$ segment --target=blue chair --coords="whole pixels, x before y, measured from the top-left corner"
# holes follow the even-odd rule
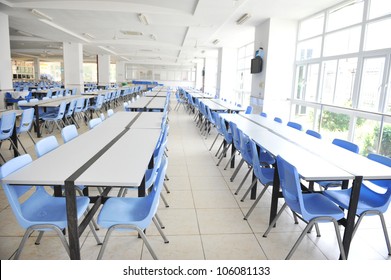
[[[290,121],[287,123],[287,126],[291,127],[300,131],[302,130],[302,125],[298,123]]]
[[[220,124],[218,113],[215,111],[211,111],[212,117],[215,121],[215,129],[216,127],[217,134],[213,142],[212,143],[211,148],[210,146],[209,151],[211,151],[213,147],[219,136],[223,136],[223,133],[221,129],[221,122]]]
[[[252,158],[252,164],[255,177],[250,186],[241,200],[242,202],[248,194],[255,185],[258,180],[263,186],[263,188],[249,210],[245,215],[244,220],[247,220],[263,196],[269,186],[273,185],[274,173],[275,169],[270,167],[270,163],[274,163],[275,162],[274,158],[261,147],[257,147],[256,143],[253,140],[249,139],[249,145],[251,150]],[[269,157],[268,163],[261,162],[262,157],[264,158]]]
[[[285,202],[284,204],[271,223],[263,236],[266,237],[270,231],[275,225],[278,219],[287,206],[307,224],[296,242],[285,259],[290,259],[304,237],[312,228],[315,224],[317,231],[317,223],[324,223],[329,222],[333,223],[342,259],[346,259],[346,255],[342,243],[337,221],[344,217],[344,212],[335,204],[324,195],[317,193],[302,193],[299,175],[295,167],[281,157],[281,156],[277,156],[277,165],[281,188]],[[319,231],[317,236],[320,236]]]
[[[125,197],[109,198],[103,206],[98,216],[98,224],[103,227],[108,228],[105,238],[97,259],[101,259],[102,258],[112,232],[115,230],[120,230],[137,231],[139,235],[143,240],[152,257],[156,260],[157,257],[148,240],[144,232],[145,229],[150,225],[152,221],[154,222],[165,243],[169,243],[155,217],[158,207],[159,200],[167,167],[167,159],[163,157],[151,192],[145,197]]]
[[[78,132],[76,126],[72,124],[71,125],[65,126],[61,131],[61,135],[64,142],[65,143],[66,143],[75,138],[78,136]]]
[[[219,161],[218,160],[217,166],[219,165],[226,154],[226,153],[231,146],[233,142],[232,132],[230,132],[226,126],[225,121],[222,117],[219,116],[219,119],[222,132],[223,132],[224,140],[220,146],[220,147],[224,146],[221,152],[218,157]]]
[[[16,104],[20,101],[25,99],[21,98],[13,98],[11,93],[10,92],[6,92],[5,95],[5,101],[6,107],[10,107],[13,108],[15,104]]]
[[[35,149],[36,155],[38,158],[59,147],[59,144],[55,136],[51,135],[40,140],[35,144]]]
[[[260,116],[267,118],[267,113],[263,112],[262,113],[261,111]]]
[[[55,126],[57,127],[60,132],[62,127],[66,126],[63,120],[65,114],[67,102],[63,101],[61,103],[57,112],[50,113],[45,115],[41,118],[44,122],[42,125],[46,128],[47,132],[53,132]],[[49,125],[53,125],[52,129]]]
[[[36,143],[32,136],[30,132],[32,125],[34,122],[34,108],[31,108],[23,110],[21,118],[19,124],[16,128],[16,133],[18,137],[18,141],[22,147],[25,153],[27,153],[27,152],[19,137],[22,133],[27,133],[34,144]]]
[[[88,125],[89,129],[92,129],[101,123],[102,123],[102,119],[99,117],[97,118],[91,119],[88,123]]]
[[[178,90],[175,94],[176,99],[177,103],[175,107],[174,106],[174,110],[178,111],[180,106],[182,105],[182,107],[186,110],[185,106],[186,102],[185,100],[180,97],[179,92]]]
[[[253,107],[249,105],[250,106],[247,106],[245,113],[246,114],[251,114],[253,110]]]
[[[359,217],[355,225],[353,232],[353,237],[356,232],[362,220],[366,216],[378,215],[380,219],[388,251],[388,255],[391,255],[391,249],[390,242],[385,221],[383,214],[386,212],[391,201],[391,180],[370,180],[368,184],[365,180],[361,186],[356,215]],[[328,197],[343,209],[349,209],[350,200],[352,188],[347,189],[333,190],[325,190],[324,195]],[[368,158],[391,168],[391,158],[376,154],[369,154]],[[378,188],[379,192],[376,191],[376,188],[370,188],[370,184],[375,184]]]
[[[9,112],[7,113],[3,113],[0,120],[0,145],[5,141],[9,141],[11,144],[13,148],[17,153],[19,156],[19,152],[15,144],[11,139],[14,130],[16,118],[16,113],[14,112]],[[0,156],[4,162],[6,161],[0,152]]]
[[[107,109],[107,117],[111,117],[114,113],[113,109],[109,109],[108,111]]]
[[[20,200],[21,196],[25,196],[28,191],[34,187],[30,186],[16,186],[2,183],[2,186],[15,217],[20,226],[26,230],[19,246],[13,258],[18,260],[27,240],[34,231],[38,231],[39,235],[38,239],[40,240],[44,232],[54,231],[60,239],[68,255],[70,255],[68,244],[62,231],[67,228],[67,223],[66,202],[65,197],[55,197],[47,193],[43,187],[36,187],[35,191],[26,199]],[[12,159],[0,167],[0,177],[1,179],[31,163],[32,159],[30,155],[26,154]],[[90,201],[88,197],[76,197],[77,216],[78,220],[86,211]],[[95,233],[94,235],[99,245],[100,242],[95,231],[90,225],[91,230]]]
[[[274,120],[275,122],[282,123],[282,119],[278,117],[275,117]]]
[[[96,101],[94,105],[90,105],[88,109],[90,111],[93,113],[95,112],[98,117],[99,117],[98,111],[99,113],[103,112],[101,111],[104,104],[105,96],[106,95],[101,94],[97,96]]]
[[[335,138],[332,142],[333,144],[343,148],[350,151],[354,153],[358,153],[359,152],[359,148],[358,145],[355,144],[346,140]],[[318,184],[324,188],[327,189],[331,187],[341,187],[342,185],[342,181],[319,181]]]
[[[77,98],[76,104],[74,110],[74,118],[73,118],[78,127],[80,127],[76,119],[79,118],[84,120],[85,117],[83,113],[83,110],[85,106],[85,100],[87,100],[83,98],[79,98],[78,100]]]
[[[75,124],[79,127],[77,122],[76,121],[73,116],[74,114],[75,109],[77,104],[77,99],[73,99],[69,104],[68,108],[67,108],[65,113],[64,116],[65,123],[69,125],[70,124],[74,123]]]
[[[307,131],[306,129],[306,134],[310,135],[319,139],[322,139],[321,134],[313,130],[308,129]]]

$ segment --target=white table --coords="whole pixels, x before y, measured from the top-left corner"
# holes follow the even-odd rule
[[[133,102],[129,104],[127,108],[132,111],[151,111],[156,110],[163,111],[165,107],[167,101],[163,98],[147,97],[140,97],[140,98]]]
[[[275,156],[280,155],[294,165],[303,179],[308,181],[335,180],[341,180],[345,181],[353,179],[351,198],[347,216],[343,223],[345,227],[343,243],[347,256],[349,252],[355,222],[355,218],[361,185],[363,179],[391,179],[391,168],[385,166],[325,141],[311,136],[303,132],[256,115],[220,114],[225,120],[235,122],[240,129],[258,144]],[[279,183],[278,176],[275,176],[273,185],[272,202],[270,216],[270,222],[276,216],[279,193]]]
[[[80,249],[79,236],[88,225],[89,221],[96,212],[112,187],[138,187],[139,196],[145,196],[145,172],[153,162],[153,153],[161,132],[160,126],[156,123],[161,120],[162,114],[149,113],[144,117],[140,117],[146,113],[118,112],[99,125],[47,154],[37,159],[30,164],[4,178],[2,182],[10,184],[31,185],[41,185],[56,186],[55,195],[61,195],[61,186],[65,186],[65,195],[67,202],[68,229],[70,250],[72,259],[80,259]],[[96,186],[106,187],[102,196],[90,200],[95,203],[87,216],[79,225],[76,216],[76,198],[75,185]],[[150,127],[137,128],[138,120],[143,124],[149,124]]]

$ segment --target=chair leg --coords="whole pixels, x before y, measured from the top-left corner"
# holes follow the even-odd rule
[[[279,211],[276,216],[270,224],[269,226],[263,235],[263,237],[265,237],[266,238],[268,234],[275,225],[277,221],[283,212],[284,210],[287,206],[287,205],[285,202],[284,204]]]
[[[247,213],[244,218],[244,220],[247,220],[248,218],[251,214],[263,196],[267,189],[267,186],[264,186],[263,190],[261,192],[258,196],[256,200],[255,200],[253,204]]]
[[[163,185],[166,191],[166,193],[170,193],[170,190],[168,188],[166,183],[164,182],[163,181]]]
[[[19,143],[26,154],[27,154],[27,152],[24,146],[18,136],[17,139],[18,143]]]
[[[167,207],[168,209],[169,205],[167,201],[162,193],[160,193],[160,196],[162,200],[165,205],[166,209]]]
[[[226,164],[224,168],[224,170],[226,170],[228,166],[232,161],[236,155],[236,151],[235,154],[234,152],[229,160]]]
[[[43,236],[44,232],[45,231],[39,231],[39,232],[38,236],[35,242],[35,245],[40,245],[40,242]]]
[[[250,173],[253,169],[254,168],[250,167],[245,175],[245,176],[242,180],[238,188],[235,192],[235,194],[239,194],[238,193],[244,184],[248,177]],[[253,183],[252,181],[252,186],[249,188],[248,189],[244,195],[241,200],[243,202],[245,198],[251,189],[254,185],[253,186],[254,181]]]
[[[230,178],[230,182],[234,182],[233,181],[238,173],[244,162],[244,159],[242,158],[237,167],[234,171],[231,177]]]
[[[165,244],[169,243],[169,241],[164,233],[161,228],[161,227],[155,218],[156,217],[152,218],[152,220],[154,223],[156,227],[163,239]]]
[[[218,132],[210,148],[209,149],[210,152],[213,147],[220,134]]]
[[[165,229],[165,227],[157,213],[155,213],[155,217],[157,221],[160,226],[161,229]]]

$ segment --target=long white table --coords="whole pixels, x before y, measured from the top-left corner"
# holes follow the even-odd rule
[[[140,97],[140,98],[133,102],[128,105],[128,110],[133,111],[149,111],[156,110],[163,111],[165,107],[166,101],[164,98],[146,97]]]
[[[90,220],[104,201],[112,187],[129,187],[138,188],[139,196],[145,196],[145,171],[153,166],[153,153],[161,132],[162,113],[118,112],[101,124],[43,156],[35,160],[30,164],[4,178],[1,182],[18,185],[38,185],[55,186],[55,195],[61,195],[61,186],[65,186],[65,195],[67,203],[67,214],[70,251],[72,259],[80,259],[80,248],[79,237],[87,226]],[[106,187],[101,197],[90,198],[94,204],[87,216],[79,225],[76,216],[76,198],[75,185],[95,186]]]
[[[361,184],[364,179],[387,179],[391,180],[391,168],[385,166],[360,155],[353,153],[326,141],[311,136],[290,127],[256,115],[220,114],[227,122],[235,122],[239,128],[259,145],[275,156],[280,155],[295,166],[303,179],[309,181],[317,181],[342,180],[346,182],[349,180],[353,180],[351,197],[347,217],[341,222],[345,227],[343,243],[347,257],[348,256],[355,223],[355,219]],[[275,175],[272,194],[272,201],[270,213],[270,221],[272,221],[277,212],[278,198],[280,195],[279,177]]]

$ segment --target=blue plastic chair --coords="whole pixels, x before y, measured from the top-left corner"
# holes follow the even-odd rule
[[[245,216],[244,219],[247,220],[263,196],[269,186],[273,185],[274,173],[275,169],[267,165],[271,165],[270,164],[275,162],[274,158],[261,147],[257,147],[256,143],[250,139],[249,145],[251,149],[253,163],[252,164],[255,177],[250,186],[246,192],[241,200],[242,202],[248,194],[255,185],[258,180],[263,186],[263,188]],[[269,160],[265,166],[265,162],[260,162],[262,157],[264,158],[269,157]]]
[[[65,126],[61,131],[61,135],[64,142],[65,143],[69,142],[70,141],[78,136],[78,132],[76,126],[72,124],[71,125]]]
[[[236,155],[240,155],[241,153],[241,145],[239,133],[236,123],[232,122],[229,122],[229,128],[231,132],[232,136],[232,141],[233,145],[235,148],[236,152],[232,154],[230,159],[228,161],[224,168],[224,170],[226,170],[228,166],[232,161]],[[244,159],[242,158],[234,172],[235,174],[235,171],[240,169],[240,168],[244,162]],[[233,180],[232,178],[231,183]]]
[[[388,255],[391,255],[391,249],[390,242],[384,217],[383,215],[387,210],[391,201],[391,180],[370,180],[369,182],[379,187],[379,192],[375,191],[377,188],[370,188],[370,184],[364,181],[364,182],[361,186],[356,215],[359,217],[355,225],[353,232],[353,237],[356,232],[362,220],[366,216],[378,215],[380,219],[388,251]],[[324,194],[337,204],[344,209],[349,209],[350,200],[352,188],[347,189],[333,190],[325,190]],[[391,168],[391,158],[376,154],[369,154],[368,158]],[[380,191],[381,188],[385,191]]]
[[[85,104],[85,99],[83,98],[79,98],[78,100],[77,98],[76,104],[74,110],[74,120],[78,127],[80,127],[76,120],[77,118],[82,119],[84,119],[85,115],[84,117],[83,111]]]
[[[68,108],[67,108],[65,113],[64,115],[64,119],[66,123],[68,125],[73,123],[77,125],[77,127],[79,127],[78,123],[76,121],[73,116],[74,114],[75,109],[77,104],[77,99],[73,99],[69,104]]]
[[[211,111],[212,117],[215,121],[215,126],[217,133],[215,138],[213,142],[212,143],[211,148],[210,146],[209,151],[211,151],[213,147],[219,136],[223,136],[223,133],[221,129],[221,122],[220,124],[218,113],[215,111]]]
[[[260,116],[267,118],[267,113],[263,112],[262,113],[261,111]]]
[[[2,186],[12,210],[20,226],[26,230],[19,246],[13,258],[18,260],[27,240],[34,231],[39,231],[39,235],[38,239],[40,240],[44,232],[50,231],[54,231],[60,239],[68,255],[70,255],[68,244],[62,231],[67,228],[67,223],[66,202],[65,197],[55,197],[47,193],[43,187],[36,187],[35,191],[26,199],[20,201],[20,197],[26,194],[33,186],[16,186],[2,183]],[[23,167],[31,163],[32,159],[30,155],[26,154],[12,159],[0,167],[0,177],[1,179]],[[76,197],[77,213],[78,220],[85,212],[90,201],[88,197]],[[99,245],[100,242],[95,231],[90,225],[91,230],[95,233],[94,235]]]
[[[346,140],[335,138],[332,142],[333,144],[343,148],[350,151],[354,153],[359,153],[359,149],[358,145],[355,144]],[[342,181],[319,181],[318,184],[324,188],[327,189],[331,187],[341,187],[342,185]]]
[[[223,133],[224,139],[220,147],[223,146],[224,146],[219,156],[218,155],[219,162],[218,160],[217,166],[219,165],[226,154],[226,153],[231,146],[233,141],[232,132],[230,132],[226,126],[225,121],[222,117],[219,116],[220,126]],[[200,104],[202,104],[201,102]]]
[[[102,258],[112,232],[115,230],[120,230],[137,231],[139,235],[143,240],[152,257],[156,260],[157,257],[148,240],[144,232],[145,229],[150,225],[152,221],[154,222],[165,243],[169,243],[155,217],[158,207],[160,195],[162,188],[167,167],[167,159],[163,156],[152,191],[145,197],[125,197],[109,198],[103,206],[98,216],[98,224],[103,227],[108,228],[105,238],[97,259],[101,259]]]
[[[315,224],[317,230],[317,223],[324,223],[329,222],[333,223],[342,259],[346,259],[346,255],[342,243],[337,221],[344,217],[344,212],[335,204],[324,195],[317,193],[302,193],[299,175],[295,167],[281,157],[281,156],[277,156],[277,164],[281,188],[285,202],[284,204],[271,223],[263,236],[266,237],[270,231],[275,225],[278,219],[287,206],[307,224],[296,242],[285,259],[290,259],[304,237],[312,228]],[[318,237],[321,235],[318,233]]]
[[[275,122],[282,123],[282,119],[278,117],[275,117],[274,120]]]
[[[3,113],[1,118],[0,121],[0,144],[5,141],[9,141],[11,144],[13,148],[17,153],[19,156],[19,152],[15,144],[11,139],[15,125],[16,117],[16,113],[14,112],[6,112],[8,113]],[[5,163],[5,159],[0,152],[0,156]]]
[[[27,152],[19,137],[22,133],[27,133],[34,144],[36,143],[32,136],[30,132],[32,125],[34,122],[34,112],[35,112],[34,108],[31,108],[23,110],[21,118],[19,124],[16,128],[16,133],[18,136],[18,141],[22,147],[25,153],[27,153]]]
[[[321,134],[313,130],[308,129],[307,131],[306,129],[306,134],[310,135],[319,139],[322,139]]]
[[[89,129],[92,129],[101,123],[102,123],[102,119],[99,117],[97,118],[91,119],[88,123],[88,125]]]
[[[15,104],[16,104],[20,101],[24,99],[22,98],[13,98],[11,93],[10,92],[6,92],[5,95],[5,99],[6,107],[11,107],[13,108]]]
[[[253,110],[253,107],[249,105],[250,106],[247,106],[245,113],[246,114],[251,114]]]
[[[97,96],[96,101],[94,105],[89,106],[88,110],[92,112],[92,113],[95,112],[98,118],[99,116],[100,118],[99,113],[103,112],[101,111],[104,104],[105,96],[106,95],[101,94]]]
[[[57,112],[55,112],[48,114],[44,115],[41,119],[44,121],[43,125],[47,130],[48,131],[52,132],[55,126],[57,127],[60,132],[61,130],[61,128],[65,126],[65,122],[64,124],[63,120],[65,114],[67,102],[65,101],[61,102],[61,103]],[[50,125],[53,124],[53,128],[50,129]]]
[[[287,126],[291,127],[300,131],[302,130],[302,125],[298,123],[290,121],[287,123]]]
[[[108,111],[107,109],[107,117],[111,117],[114,113],[113,109],[109,109]]]
[[[55,136],[51,135],[40,140],[35,144],[35,151],[38,158],[59,147],[59,144]]]

